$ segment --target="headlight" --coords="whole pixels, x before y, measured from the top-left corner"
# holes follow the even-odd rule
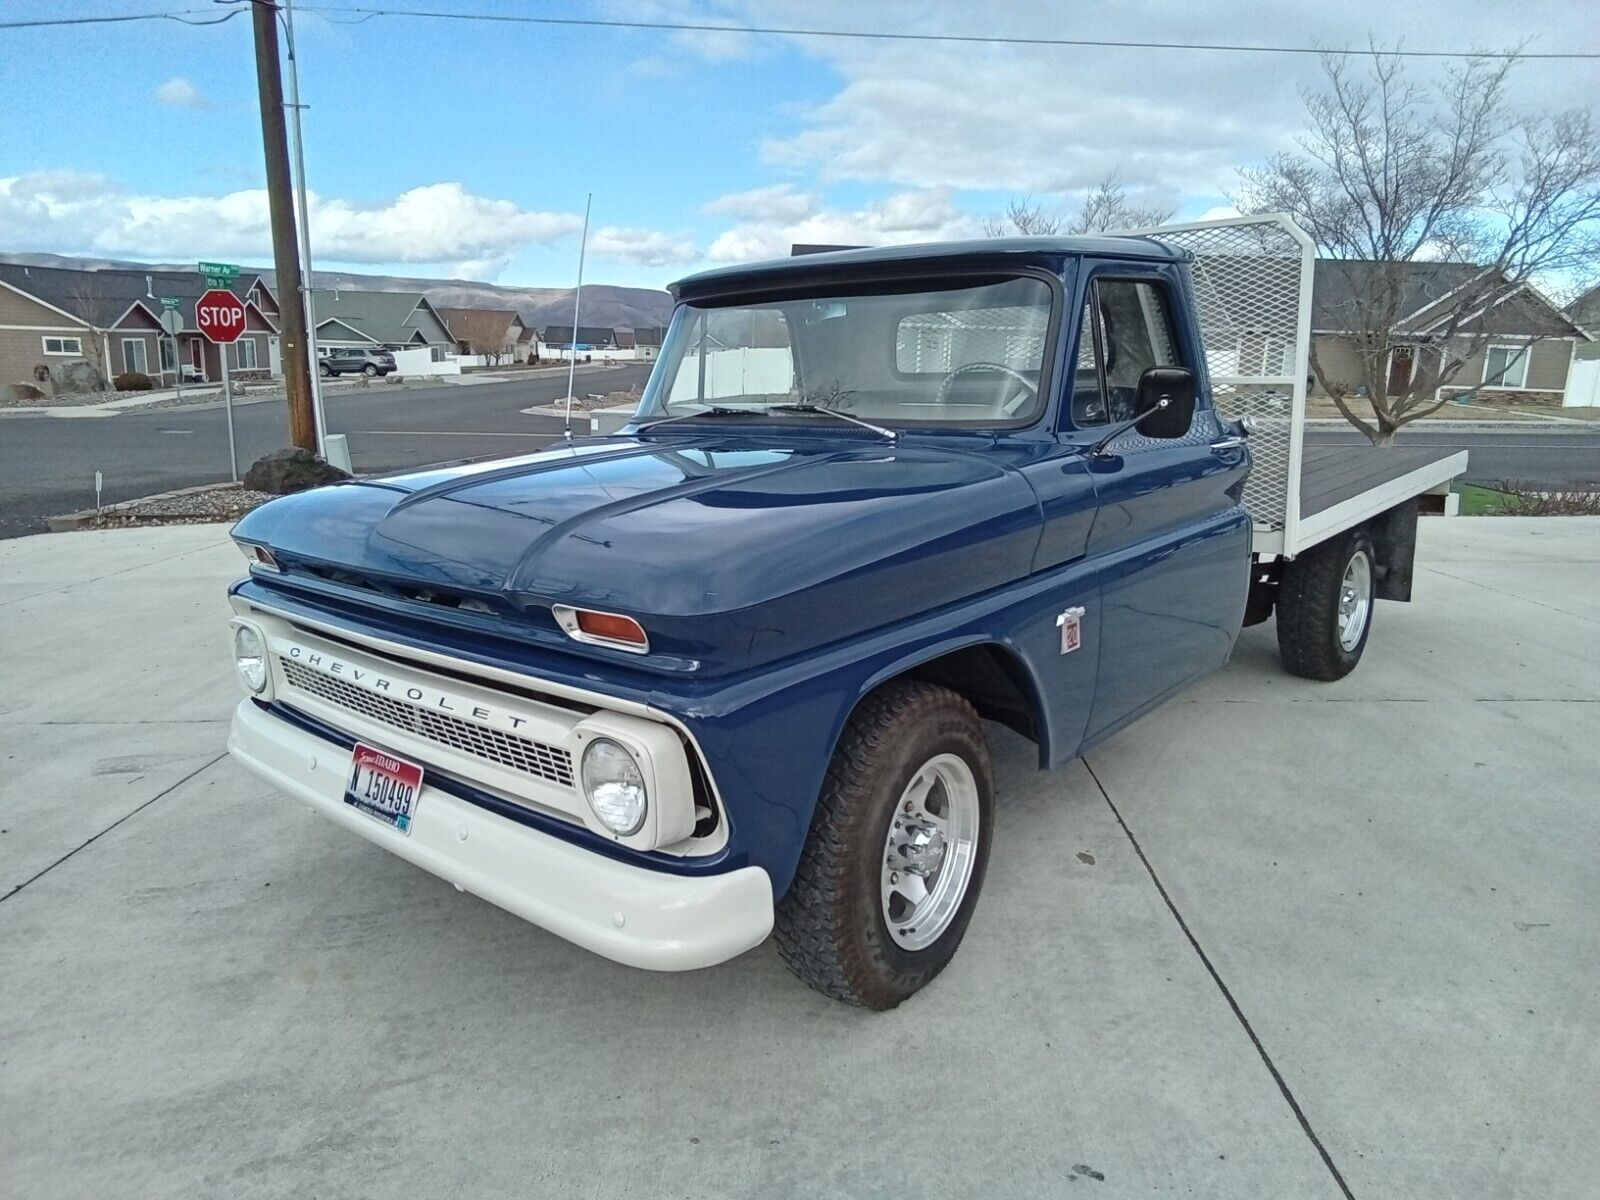
[[[259,631],[251,625],[239,624],[234,627],[233,637],[237,671],[246,688],[253,693],[260,693],[265,690],[268,680],[265,643]]]
[[[646,819],[648,800],[643,774],[632,755],[619,743],[609,738],[600,737],[591,741],[584,751],[581,764],[581,779],[588,804],[602,825],[619,836],[631,836],[641,829]]]

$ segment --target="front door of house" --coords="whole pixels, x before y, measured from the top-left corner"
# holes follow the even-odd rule
[[[274,378],[282,375],[282,369],[280,339],[275,336],[269,336],[268,341],[269,371]]]

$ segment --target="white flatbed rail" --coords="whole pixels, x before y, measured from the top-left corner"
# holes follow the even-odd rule
[[[1193,253],[1193,287],[1214,401],[1225,415],[1254,421],[1250,442],[1253,465],[1244,496],[1252,518],[1256,555],[1290,557],[1419,495],[1447,491],[1450,481],[1467,469],[1467,452],[1412,447],[1307,446],[1305,440],[1315,247],[1309,236],[1286,214],[1265,214],[1123,231],[1152,238]]]

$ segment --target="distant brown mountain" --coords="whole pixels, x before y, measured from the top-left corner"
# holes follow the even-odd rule
[[[318,288],[346,288],[379,291],[421,292],[436,305],[461,308],[480,307],[517,310],[524,323],[541,329],[550,324],[572,325],[573,289],[506,286],[467,280],[444,280],[317,270],[314,279]],[[661,290],[585,283],[580,318],[582,325],[621,328],[665,326],[673,305],[669,294]],[[194,264],[151,264],[104,258],[73,257],[44,253],[0,253],[0,261],[36,266],[76,269],[191,270]],[[275,273],[271,268],[251,268],[272,281]]]

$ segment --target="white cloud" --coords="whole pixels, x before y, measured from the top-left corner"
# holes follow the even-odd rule
[[[673,234],[645,229],[614,227],[603,227],[592,233],[589,242],[589,251],[598,257],[632,265],[657,267],[682,265],[697,260],[700,254],[691,236],[683,233]]]
[[[1057,196],[1081,192],[1115,169],[1130,191],[1179,196],[1200,208],[1237,187],[1236,169],[1289,146],[1305,123],[1300,91],[1321,79],[1316,57],[1053,46],[998,46],[812,38],[759,40],[758,46],[783,45],[806,60],[809,79],[829,90],[762,142],[758,152],[768,164],[830,182]],[[766,25],[1005,36],[1159,37],[1174,42],[1256,42],[1364,47],[1369,30],[1394,40],[1393,0],[1347,0],[1339,6],[1195,5],[1184,0],[1150,0],[1136,17],[1112,8],[1063,25],[1060,0],[1009,0],[1005,3],[956,6],[934,0],[897,0],[892,14],[849,0],[677,0],[680,18],[694,11]],[[1442,30],[1429,47],[1509,47],[1536,31],[1533,51],[1560,49],[1563,24],[1553,11],[1530,28],[1526,15],[1502,6],[1421,1],[1409,11],[1414,27]],[[1516,102],[1541,106],[1593,105],[1598,95],[1589,64],[1543,62],[1524,65],[1512,76]],[[1425,82],[1443,69],[1439,63],[1412,62],[1411,77]]]
[[[154,88],[154,97],[159,104],[169,107],[203,110],[212,107],[212,101],[201,92],[192,81],[182,76],[174,76]]]
[[[782,183],[722,195],[702,206],[702,212],[713,215],[723,215],[751,221],[778,222],[798,221],[814,212],[818,206],[818,198],[814,194],[797,191],[792,184]]]
[[[901,191],[856,210],[813,208],[803,212],[779,211],[767,218],[744,221],[715,238],[707,254],[712,261],[735,262],[787,256],[793,243],[834,244],[886,244],[951,240],[978,236],[981,232],[979,220],[954,206],[951,188],[935,188]]]
[[[265,259],[272,253],[267,200],[263,189],[244,189],[217,195],[157,196],[130,191],[101,175],[52,170],[0,179],[0,229],[6,230],[8,248],[173,259],[230,256]],[[313,252],[319,262],[440,265],[462,276],[491,277],[524,248],[576,239],[583,222],[578,214],[523,209],[512,201],[476,196],[454,181],[416,187],[379,203],[366,203],[314,194],[309,199]],[[696,256],[689,236],[636,229],[601,229],[594,234],[590,248],[599,256],[642,265],[681,263]]]

